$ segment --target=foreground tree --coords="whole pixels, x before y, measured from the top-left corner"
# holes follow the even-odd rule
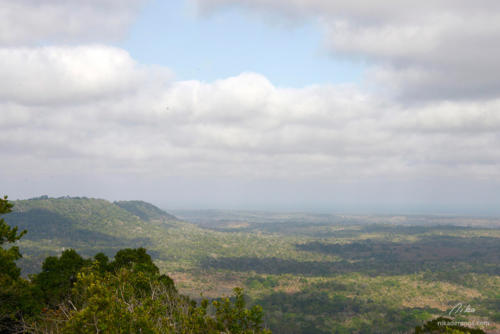
[[[46,309],[36,322],[25,322],[24,331],[34,333],[97,333],[101,332],[120,333],[185,333],[214,334],[225,333],[244,334],[271,333],[262,326],[263,311],[261,307],[257,306],[247,310],[242,289],[235,289],[235,297],[211,302],[204,300],[198,303],[178,293],[171,279],[165,275],[160,275],[157,268],[143,249],[126,249],[117,253],[114,261],[110,263],[101,255],[95,257],[93,262],[79,272],[70,292],[57,294],[63,298],[57,307]],[[37,278],[37,284],[45,284],[46,280],[41,280]],[[107,265],[103,269],[103,262]]]
[[[91,264],[91,261],[85,260],[73,249],[62,251],[61,257],[51,256],[46,258],[43,263],[42,268],[42,272],[34,276],[33,283],[41,290],[45,304],[51,307],[55,307],[70,296],[71,290],[73,285],[77,280],[77,275],[84,266]]]
[[[41,305],[38,301],[38,296],[30,283],[20,277],[20,268],[16,266],[16,261],[22,257],[17,246],[6,247],[5,244],[12,244],[20,240],[26,231],[19,232],[17,227],[10,227],[2,217],[0,220],[0,333],[6,333],[16,330],[20,325],[23,317],[30,316],[37,313],[40,309]],[[0,198],[0,215],[6,214],[12,211],[13,205],[8,200],[6,195],[4,198]]]
[[[151,333],[212,334],[228,333],[239,334],[260,334],[271,333],[262,326],[263,312],[261,307],[257,306],[247,310],[242,289],[235,289],[234,297],[213,301],[203,300],[198,303],[185,296],[178,293],[171,278],[161,274],[144,248],[119,250],[112,261],[103,253],[99,253],[92,259],[85,259],[72,249],[66,250],[58,257],[52,256],[45,259],[40,273],[33,276],[31,281],[24,280],[20,275],[20,270],[15,263],[21,256],[18,246],[5,247],[4,244],[17,242],[26,232],[10,226],[1,218],[0,223],[0,334],[10,333]],[[4,197],[0,202],[0,215],[11,212],[13,205]]]
[[[9,248],[5,248],[2,246],[6,243],[14,243],[19,240],[27,232],[25,231],[18,233],[18,227],[9,227],[2,217],[0,221],[0,274],[5,279],[10,278],[8,279],[15,280],[20,276],[20,269],[16,266],[15,261],[22,257],[17,246],[12,246]],[[13,205],[8,200],[6,195],[4,198],[0,198],[0,215],[6,214],[12,212]]]
[[[204,300],[199,304],[189,298],[178,293],[171,279],[149,266],[150,257],[141,257],[140,263],[119,265],[120,257],[108,265],[108,270],[102,271],[102,264],[97,259],[89,266],[82,269],[77,275],[77,279],[71,290],[56,308],[46,309],[36,322],[25,322],[24,331],[34,333],[97,333],[101,332],[120,333],[185,333],[214,334],[225,333],[244,334],[271,333],[262,326],[263,311],[261,307],[246,308],[242,289],[235,289],[235,297],[211,302]],[[125,254],[143,253],[143,250],[125,250]]]

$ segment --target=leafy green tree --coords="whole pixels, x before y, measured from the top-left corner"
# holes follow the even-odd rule
[[[0,220],[0,333],[5,333],[14,332],[20,324],[21,318],[35,314],[39,311],[40,305],[37,301],[36,291],[31,286],[28,282],[20,277],[20,268],[17,267],[16,262],[21,256],[18,246],[5,247],[4,245],[8,243],[12,244],[21,239],[26,231],[19,232],[17,227],[10,227],[2,217]],[[6,214],[12,211],[13,205],[8,200],[6,195],[4,198],[0,198],[0,215]]]
[[[94,263],[95,269],[101,273],[102,274],[106,272],[111,270],[111,266],[109,262],[109,259],[104,253],[100,252],[94,256]]]
[[[262,325],[264,313],[262,307],[258,305],[253,306],[251,309],[247,309],[243,291],[241,288],[234,288],[234,300],[227,298],[217,301],[212,301],[215,308],[216,325],[218,332],[237,333],[243,333],[247,334],[256,333],[267,333],[267,331],[263,329]]]
[[[20,275],[20,269],[16,266],[15,261],[22,257],[17,246],[12,246],[8,248],[1,247],[6,243],[14,243],[19,240],[27,232],[25,231],[18,233],[18,227],[10,227],[1,217],[0,222],[0,272],[5,279],[9,278],[13,280],[17,279]],[[12,212],[13,204],[8,201],[7,196],[4,196],[4,199],[0,198],[0,215]]]
[[[21,257],[18,247],[14,245],[8,248],[4,244],[17,242],[27,231],[18,232],[17,227],[11,227],[1,218],[0,226],[0,334],[25,332],[32,333],[145,333],[218,334],[222,332],[236,334],[265,334],[270,332],[262,327],[263,310],[259,305],[247,310],[242,289],[235,289],[234,298],[225,298],[211,302],[205,299],[198,303],[178,293],[171,278],[161,274],[144,248],[119,250],[111,263],[105,254],[99,253],[92,259],[85,259],[72,249],[66,250],[58,257],[52,256],[45,259],[40,273],[33,276],[31,282],[23,279],[15,262]],[[0,214],[11,213],[12,205],[5,196],[0,202]]]
[[[260,334],[271,333],[262,327],[262,307],[255,306],[251,309],[246,308],[242,289],[235,289],[235,296],[211,302],[203,300],[199,304],[189,298],[178,293],[169,276],[159,274],[159,270],[151,261],[144,249],[127,249],[117,253],[115,260],[106,267],[107,257],[100,255],[95,255],[93,263],[82,268],[78,274],[70,294],[62,296],[58,308],[48,310],[35,322],[30,324],[26,323],[25,330],[34,333],[94,333],[98,332],[117,333],[165,333],[198,334],[219,334],[223,332],[237,334]]]
[[[45,303],[50,307],[54,307],[70,295],[73,284],[77,281],[77,275],[85,265],[90,265],[91,261],[83,259],[75,250],[71,249],[62,252],[61,257],[51,256],[46,258],[42,266],[42,272],[33,277],[33,282],[43,293]]]
[[[127,268],[133,271],[138,271],[147,272],[153,274],[159,273],[159,269],[153,262],[150,255],[146,253],[146,249],[142,248],[132,249],[129,248],[118,251],[115,255],[114,260],[110,265],[111,268],[116,271],[122,268]]]

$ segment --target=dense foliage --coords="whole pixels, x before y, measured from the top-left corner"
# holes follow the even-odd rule
[[[383,222],[392,220],[403,221],[401,217],[357,217],[297,214],[275,214],[248,212],[196,212],[189,217],[178,211],[173,213],[181,219],[195,221],[197,225],[176,219],[150,204],[138,201],[115,202],[86,198],[42,198],[15,202],[14,211],[6,217],[10,224],[29,231],[18,243],[23,258],[16,261],[25,275],[39,273],[33,277],[33,282],[49,276],[42,267],[47,257],[78,260],[69,250],[74,249],[85,262],[75,273],[69,269],[59,277],[68,277],[60,285],[78,286],[79,273],[86,273],[89,267],[99,271],[99,283],[109,287],[120,278],[104,279],[105,275],[116,275],[122,270],[133,270],[135,261],[143,256],[131,250],[147,247],[155,266],[175,280],[179,295],[186,294],[198,300],[201,293],[213,299],[230,294],[234,286],[244,286],[249,306],[261,304],[265,311],[262,321],[275,333],[406,333],[437,317],[446,315],[456,303],[472,304],[476,313],[461,314],[462,320],[471,319],[488,321],[490,325],[485,327],[488,331],[500,325],[500,230],[496,219],[444,217],[409,217],[419,225],[397,225]],[[38,299],[50,304],[50,299],[67,298],[78,308],[71,288],[67,294],[53,289],[53,296],[38,288],[29,293],[39,295]],[[117,271],[110,263],[130,263]],[[209,303],[206,311],[214,318],[215,306]],[[58,268],[59,262],[50,260],[46,268]],[[463,218],[465,223],[459,227],[450,223],[461,223]],[[442,225],[434,225],[435,220],[440,220]],[[70,303],[65,307],[74,310]]]
[[[176,220],[176,217],[167,213],[151,204],[143,201],[117,201],[112,204],[114,204],[125,210],[135,215],[141,219],[146,221],[157,220],[161,220],[165,218],[172,220]]]
[[[8,247],[4,244],[12,244],[19,240],[27,231],[18,232],[17,227],[11,227],[1,217],[0,222],[0,332],[2,333],[14,327],[17,321],[23,313],[32,314],[37,310],[36,296],[34,296],[34,290],[29,283],[20,277],[20,270],[16,265],[15,261],[22,257],[17,246],[12,246]],[[0,214],[5,214],[11,212],[12,206],[5,195],[4,199],[0,198]]]
[[[37,315],[22,323],[24,331],[34,333],[94,333],[98,332],[129,333],[268,333],[262,326],[263,310],[257,306],[247,310],[242,290],[235,289],[234,299],[215,300],[211,304],[206,299],[198,303],[178,293],[172,280],[167,275],[161,275],[144,248],[139,249],[126,249],[119,251],[111,263],[105,255],[101,254],[96,255],[93,260],[83,260],[74,250],[66,250],[59,258],[51,257],[45,261],[42,272],[35,276],[34,283],[43,290],[46,308],[41,315]]]
[[[16,246],[0,249],[0,333],[187,333],[199,334],[222,333],[271,333],[262,327],[263,315],[262,307],[256,305],[248,309],[242,289],[235,289],[233,298],[224,298],[210,302],[206,299],[197,302],[184,295],[179,294],[172,279],[166,275],[162,275],[144,248],[132,249],[128,248],[118,251],[112,261],[103,253],[99,253],[91,259],[85,259],[73,249],[64,250],[60,256],[49,256],[44,260],[41,272],[32,276],[31,281],[23,279],[15,262],[22,256]],[[17,242],[25,233],[11,227],[2,219],[0,223],[0,244]],[[11,212],[12,204],[5,198],[0,200],[0,214]]]

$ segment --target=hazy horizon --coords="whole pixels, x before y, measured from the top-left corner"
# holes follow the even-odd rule
[[[199,211],[246,212],[286,214],[316,214],[337,215],[396,216],[400,215],[405,216],[444,216],[496,218],[500,217],[500,211],[493,208],[482,208],[472,207],[465,205],[459,210],[454,207],[421,205],[415,204],[404,204],[394,205],[393,203],[379,204],[368,204],[370,203],[352,205],[339,203],[330,205],[321,206],[314,202],[307,206],[304,202],[298,203],[284,203],[281,205],[250,204],[245,205],[241,204],[228,204],[227,202],[216,205],[198,203],[194,203],[190,205],[171,203],[155,200],[149,200],[138,197],[109,197],[78,194],[40,194],[33,196],[27,196],[15,197],[9,196],[9,200],[27,200],[40,198],[42,196],[47,196],[50,198],[65,198],[63,197],[75,198],[82,197],[106,200],[110,202],[121,201],[133,201],[135,200],[148,202],[170,213],[186,211]]]

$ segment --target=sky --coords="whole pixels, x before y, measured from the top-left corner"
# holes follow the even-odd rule
[[[344,1],[314,0],[84,0],[0,0],[0,192],[13,200],[38,196],[85,196],[116,200],[143,199],[166,209],[230,209],[343,213],[500,215],[500,1],[443,0],[419,2],[403,0]]]

